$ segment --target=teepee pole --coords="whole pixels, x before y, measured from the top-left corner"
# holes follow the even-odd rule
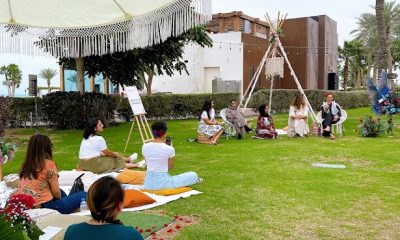
[[[313,122],[318,122],[314,111],[300,83],[289,61],[286,53],[283,48],[279,38],[278,35],[275,40],[276,40],[278,46],[281,51],[284,58],[290,70],[290,74],[292,75],[299,90],[304,96],[307,104],[310,110],[311,115],[313,120]]]

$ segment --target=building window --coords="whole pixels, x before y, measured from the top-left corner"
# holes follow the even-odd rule
[[[242,32],[250,34],[251,32],[251,24],[249,20],[244,20],[244,31]]]

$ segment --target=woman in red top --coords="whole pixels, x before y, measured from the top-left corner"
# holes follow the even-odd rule
[[[31,137],[29,143],[25,159],[19,174],[20,180],[20,184],[18,192],[32,195],[35,200],[35,206],[53,209],[58,211],[63,214],[71,213],[79,208],[81,200],[86,198],[86,192],[79,192],[72,195],[68,196],[60,189],[58,179],[58,171],[54,162],[52,159],[52,145],[48,136],[38,134]]]
[[[278,135],[275,128],[272,117],[269,113],[269,108],[265,104],[260,106],[259,107],[259,112],[260,114],[257,120],[257,127],[256,129],[257,137],[260,138],[277,139]]]

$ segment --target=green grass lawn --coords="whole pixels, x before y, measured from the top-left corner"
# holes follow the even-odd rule
[[[179,200],[157,208],[165,211],[170,215],[189,215],[197,217],[198,223],[190,227],[184,228],[177,239],[400,239],[400,142],[399,115],[394,118],[396,128],[393,137],[383,136],[376,138],[361,138],[354,130],[362,117],[371,114],[369,108],[348,109],[348,119],[345,123],[345,136],[332,140],[312,136],[305,139],[290,139],[285,136],[277,140],[254,140],[248,135],[244,140],[228,139],[222,138],[217,146],[187,142],[186,138],[196,138],[197,120],[168,121],[168,130],[176,150],[175,167],[172,173],[179,173],[192,170],[204,178],[204,182],[193,187],[204,193],[185,199]],[[54,157],[59,169],[70,169],[76,166],[82,131],[50,131],[40,130],[50,136],[54,144]],[[125,123],[118,126],[105,129],[104,136],[110,149],[122,152],[131,123]],[[4,174],[17,172],[24,157],[26,145],[16,153],[16,160],[4,166]],[[24,144],[35,130],[29,129],[20,129],[11,132],[14,139]],[[310,165],[316,162],[345,164],[347,169],[337,169],[315,168]],[[139,132],[135,129],[133,136],[134,142],[130,144],[129,153],[136,152],[140,153],[141,146]],[[274,115],[276,126],[281,129],[287,125],[287,114]],[[386,122],[386,117],[381,118]]]

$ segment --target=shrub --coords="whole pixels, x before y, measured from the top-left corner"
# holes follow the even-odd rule
[[[10,117],[10,111],[11,99],[7,97],[0,97],[0,136],[1,138],[4,134],[4,131],[6,127]]]
[[[13,98],[12,104],[10,108],[11,113],[12,115],[12,119],[14,122],[16,126],[26,126],[26,122],[31,120],[30,117],[32,112],[33,116],[34,119],[35,115],[35,98]],[[42,100],[41,98],[37,98],[38,113],[38,117],[44,117],[44,115],[42,111]]]
[[[229,106],[231,99],[239,99],[239,93],[219,93],[217,94],[157,94],[149,96],[143,96],[141,97],[146,113],[146,118],[152,119],[197,118],[203,105],[205,99],[209,98],[213,99],[215,106],[213,107],[217,110],[220,110]],[[120,98],[119,96],[115,96],[115,101],[118,105],[117,110],[121,116],[127,120],[129,120],[133,114],[128,102],[127,98]]]
[[[371,104],[366,91],[351,91],[347,92],[339,91],[311,90],[304,90],[305,93],[310,103],[315,111],[320,108],[322,102],[325,101],[325,94],[328,92],[333,92],[335,101],[339,104],[345,109],[365,106],[369,106]],[[294,98],[298,90],[294,89],[274,89],[272,95],[272,103],[271,107],[273,111],[280,112],[288,112],[290,105]],[[250,101],[248,106],[253,108],[257,108],[260,104],[267,104],[269,101],[269,90],[261,90],[253,94],[251,101]]]
[[[83,128],[86,122],[89,117],[98,117],[103,120],[106,125],[113,117],[116,106],[115,100],[111,97],[100,93],[86,93],[82,95],[77,92],[54,92],[43,96],[43,111],[49,121],[58,129],[76,129]]]

